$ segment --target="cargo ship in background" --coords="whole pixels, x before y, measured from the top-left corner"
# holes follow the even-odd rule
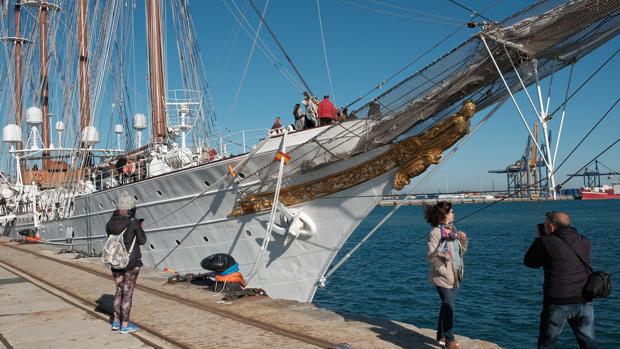
[[[584,200],[612,199],[620,199],[620,182],[610,185],[597,186],[593,187],[585,187],[581,188],[581,199]]]
[[[583,186],[579,191],[579,197],[575,197],[584,200],[611,199],[620,199],[620,180],[615,183],[611,182],[609,186],[605,184],[601,185],[601,177],[605,175],[609,181],[616,175],[620,175],[620,173],[610,168],[602,163],[598,160],[595,160],[595,165],[594,170],[589,170],[587,167],[583,172],[569,175],[572,177],[583,177]],[[608,172],[601,172],[599,169],[599,165],[605,168]]]

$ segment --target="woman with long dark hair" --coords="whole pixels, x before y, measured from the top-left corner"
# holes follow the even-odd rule
[[[455,300],[459,287],[463,280],[464,262],[464,256],[467,250],[468,241],[465,233],[454,228],[454,211],[451,203],[443,201],[431,206],[425,206],[425,218],[432,227],[428,239],[428,246],[427,259],[431,265],[429,275],[429,282],[436,287],[441,300],[437,329],[437,342],[449,349],[458,349],[461,345],[456,341],[452,331],[455,306]]]
[[[294,107],[293,114],[295,122],[294,125],[295,130],[299,131],[299,130],[304,130],[306,121],[305,122],[306,117],[306,113],[302,110],[301,106],[298,102]]]
[[[146,244],[147,238],[142,226],[143,219],[135,219],[136,211],[136,206],[134,198],[129,195],[126,191],[123,191],[120,196],[117,207],[106,226],[107,235],[116,235],[123,234],[123,240],[126,250],[130,253],[129,262],[125,268],[117,269],[112,268],[112,273],[116,287],[113,306],[113,311],[112,330],[120,330],[120,333],[128,333],[137,331],[139,328],[129,320],[131,310],[133,293],[141,266],[142,266],[140,246]]]

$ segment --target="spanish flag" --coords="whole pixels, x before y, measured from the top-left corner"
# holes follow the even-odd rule
[[[283,159],[284,159],[284,164],[287,165],[291,158],[287,153],[281,151],[277,151],[273,160],[280,161]]]

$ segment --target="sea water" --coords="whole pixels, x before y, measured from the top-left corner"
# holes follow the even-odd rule
[[[470,246],[465,257],[465,279],[457,297],[454,329],[457,334],[493,342],[505,348],[535,348],[542,300],[543,269],[531,269],[523,266],[523,256],[536,236],[536,224],[544,221],[544,213],[558,209],[568,212],[575,227],[592,242],[594,269],[611,273],[614,287],[609,298],[594,301],[596,335],[600,348],[620,348],[620,222],[620,200],[577,201],[556,201],[485,204],[456,204],[454,208],[457,228],[467,233]],[[436,289],[428,283],[428,265],[425,260],[426,242],[430,227],[424,220],[422,207],[418,206],[403,207],[370,238],[328,281],[327,286],[317,291],[314,301],[317,305],[344,314],[357,314],[382,317],[413,324],[419,327],[436,329],[439,299]],[[340,259],[393,208],[378,206],[356,230],[336,259]],[[566,323],[556,348],[578,348],[570,327]]]

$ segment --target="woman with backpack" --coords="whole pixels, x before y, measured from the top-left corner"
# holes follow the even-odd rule
[[[451,203],[443,201],[433,205],[425,206],[425,218],[432,227],[428,240],[427,260],[430,264],[429,282],[437,288],[441,301],[436,337],[439,344],[449,349],[459,349],[460,345],[452,332],[455,307],[455,299],[459,288],[463,280],[464,262],[464,256],[467,250],[468,240],[465,233],[454,228],[454,212]]]
[[[106,226],[106,232],[108,236],[112,235],[117,236],[122,234],[122,240],[126,249],[129,254],[129,261],[126,267],[118,269],[114,267],[111,268],[116,288],[114,299],[114,306],[112,326],[112,331],[119,330],[123,334],[137,331],[139,328],[133,323],[129,322],[133,293],[141,265],[142,266],[140,246],[145,244],[147,240],[146,234],[143,229],[143,219],[135,219],[136,210],[136,206],[134,198],[130,196],[128,192],[122,191],[118,201],[117,208],[112,215]]]

